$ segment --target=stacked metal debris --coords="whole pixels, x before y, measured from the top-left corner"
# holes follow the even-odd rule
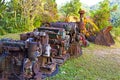
[[[48,35],[44,32],[40,32],[39,35],[39,39],[42,41],[35,41],[34,38],[29,38],[25,41],[14,40],[10,39],[4,39],[0,40],[0,72],[0,79],[5,80],[5,79],[12,80],[27,80],[29,79],[40,80],[47,76],[52,75],[58,69],[57,67],[57,63],[54,61],[52,56],[51,55],[51,47],[49,43],[48,42]],[[43,39],[45,40],[42,40]],[[43,41],[45,42],[42,42]]]
[[[48,76],[50,76],[55,75],[58,71],[58,65],[62,65],[66,60],[70,58],[70,56],[78,56],[82,54],[82,50],[81,45],[79,42],[80,36],[76,35],[76,31],[75,30],[71,30],[71,32],[67,33],[66,34],[66,30],[64,28],[46,27],[41,27],[31,32],[23,34],[20,35],[20,40],[5,39],[1,39],[0,42],[0,79],[17,80],[26,80],[30,79],[37,80],[35,79],[40,80]]]
[[[105,28],[99,32],[96,36],[95,40],[95,44],[101,45],[110,46],[114,44],[115,44],[115,43],[110,33],[110,32],[112,28],[110,25],[109,27]]]

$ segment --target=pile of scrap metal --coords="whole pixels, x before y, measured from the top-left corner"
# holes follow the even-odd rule
[[[85,12],[84,10],[80,10],[78,13],[80,14],[80,20],[75,22],[54,22],[53,24],[53,22],[45,24],[44,26],[51,27],[51,26],[54,27],[59,28],[57,27],[62,28],[64,28],[66,31],[70,36],[70,39],[71,37],[72,39],[71,34],[73,34],[74,31],[75,35],[76,36],[80,36],[76,38],[80,38],[78,39],[82,44],[82,46],[88,46],[89,42],[88,41],[92,42],[99,45],[110,46],[115,44],[115,43],[110,33],[111,29],[112,31],[112,26],[109,26],[101,30],[97,27],[93,21],[89,18],[84,17]]]
[[[49,76],[50,76],[58,72],[58,67],[56,62],[54,61],[52,56],[51,55],[51,47],[49,43],[48,42],[49,36],[44,32],[38,32],[39,36],[36,36],[36,39],[39,39],[39,41],[35,40],[35,38],[28,38],[28,39],[24,41],[8,39],[1,39],[0,42],[0,79],[3,80],[31,80],[29,79],[36,80],[41,80],[46,77]]]
[[[42,43],[42,44],[47,43],[49,43],[51,48],[51,56],[55,59],[57,59],[55,61],[60,64],[63,64],[65,60],[66,61],[70,56],[67,52],[67,51],[69,47],[68,39],[65,37],[64,33],[64,29],[50,28],[40,27],[42,28],[38,28],[38,29],[33,31],[33,32],[22,34],[20,35],[20,39],[24,41],[28,39],[29,38],[33,38],[37,43],[38,41]],[[39,37],[40,33],[46,33],[49,35],[45,37],[44,35],[44,37],[40,36]],[[46,42],[45,39],[45,38],[48,38]]]
[[[85,47],[89,45],[89,43],[87,39],[86,39],[84,34],[79,32],[79,28],[78,30],[79,25],[75,22],[53,22],[49,23],[46,23],[42,26],[45,27],[49,27],[60,28],[64,28],[66,32],[66,33],[70,38],[70,43],[72,43],[76,41],[80,43],[80,45]]]
[[[67,32],[65,29],[66,27],[65,28],[61,27],[44,26],[43,26],[41,27],[36,29],[32,32],[24,34],[22,34],[20,35],[20,39],[24,41],[28,39],[29,38],[34,38],[36,42],[39,41],[42,43],[44,43],[44,38],[42,42],[38,37],[39,37],[38,33],[40,32],[44,32],[48,34],[49,36],[49,41],[48,41],[51,47],[51,54],[53,58],[56,62],[57,63],[60,65],[64,63],[67,59],[69,59],[70,56],[80,56],[82,54],[82,50],[80,42],[78,39],[81,39],[79,38],[84,39],[79,36],[81,35],[77,36],[79,35],[76,35],[76,29],[72,29],[72,30]]]
[[[41,27],[36,29],[32,32],[29,32],[24,34],[20,34],[20,40],[5,39],[1,39],[0,42],[0,79],[5,80],[5,79],[12,80],[27,80],[31,79],[36,80],[40,80],[50,76],[54,75],[58,73],[58,65],[62,65],[66,60],[70,58],[70,56],[79,56],[82,54],[82,50],[81,46],[82,46],[79,41],[80,40],[82,35],[80,33],[79,36],[76,32],[76,29],[71,28],[70,32],[68,32],[63,28],[57,27],[59,28],[53,27]]]

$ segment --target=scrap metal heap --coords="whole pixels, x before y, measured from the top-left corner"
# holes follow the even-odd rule
[[[45,77],[48,76],[52,75],[56,70],[57,72],[57,65],[55,61],[53,59],[51,55],[51,47],[49,43],[48,42],[48,35],[44,32],[39,32],[37,38],[45,42],[35,41],[34,38],[29,38],[25,41],[14,40],[10,39],[1,39],[0,42],[0,79],[5,80],[5,79],[12,80],[26,80],[31,79],[36,80],[40,80]]]
[[[82,33],[80,33],[78,28],[78,24],[77,24],[74,22],[50,22],[52,23],[47,23],[47,26],[57,28],[64,28],[66,32],[67,36],[68,34],[70,38],[70,43],[77,42],[79,42],[81,46],[84,46],[85,47],[89,45],[89,44],[85,37]],[[45,23],[44,28],[46,25]]]
[[[61,65],[62,64],[67,60],[70,56],[68,52],[69,46],[69,36],[67,36],[64,29],[63,28],[59,28],[45,27],[41,27],[36,30],[41,31],[46,31],[44,32],[48,33],[49,37],[49,44],[51,45],[52,51],[51,50],[52,54],[52,55],[56,62]]]
[[[112,26],[109,26],[105,28],[98,33],[95,39],[95,44],[109,46],[116,44],[115,43],[110,33],[110,32],[112,28]]]
[[[5,39],[1,39],[0,42],[0,79],[5,80],[5,79],[12,80],[26,80],[31,79],[36,80],[40,80],[46,77],[51,76],[57,74],[58,70],[58,65],[59,65],[63,64],[66,60],[70,58],[70,56],[79,56],[83,53],[82,52],[81,44],[79,44],[79,40],[77,39],[81,38],[77,35],[76,35],[74,30],[73,30],[74,32],[66,33],[66,31],[64,28],[46,27],[41,27],[31,32],[23,34],[20,34],[20,40]]]
[[[32,32],[24,34],[22,34],[20,35],[20,39],[25,41],[25,40],[29,38],[33,38],[36,40],[34,41],[39,41],[43,43],[38,37],[40,36],[36,34],[40,33],[38,32],[46,32],[49,36],[49,41],[48,41],[51,47],[51,54],[53,58],[56,62],[57,63],[60,65],[64,63],[67,59],[69,59],[70,56],[78,56],[82,54],[81,44],[79,44],[79,40],[76,38],[81,38],[78,36],[76,36],[75,30],[71,29],[74,31],[67,33],[65,29],[66,28],[59,27],[43,26],[39,28],[38,28]],[[45,41],[44,39],[43,41]]]

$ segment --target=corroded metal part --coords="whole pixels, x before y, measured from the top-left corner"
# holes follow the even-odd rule
[[[0,51],[1,49],[0,56],[0,79],[17,80],[23,80],[28,79],[26,80],[30,79],[41,80],[43,76],[42,74],[45,74],[46,75],[51,73],[55,71],[56,69],[56,64],[52,59],[50,52],[51,48],[49,44],[48,43],[44,44],[40,44],[42,43],[36,41],[35,43],[33,40],[29,39],[25,40],[27,41],[11,40],[0,40]],[[45,36],[47,35],[43,35],[41,36]],[[42,59],[42,60],[40,59],[41,57]],[[47,74],[46,72],[47,69]]]
[[[96,36],[95,40],[95,44],[109,46],[116,44],[115,43],[113,39],[111,34],[110,33],[110,32],[112,28],[110,25],[109,27],[105,28],[99,32]]]
[[[53,58],[58,65],[61,65],[65,63],[65,61],[69,59],[70,58],[70,54],[68,53],[65,54],[61,56],[57,56],[53,57]]]
[[[82,49],[80,44],[75,42],[76,43],[73,43],[71,44],[68,52],[69,52],[71,56],[76,56],[77,57],[81,55],[82,55]]]

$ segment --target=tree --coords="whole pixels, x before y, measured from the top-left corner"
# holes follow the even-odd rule
[[[5,32],[3,31],[10,33],[25,31],[31,31],[37,27],[40,27],[41,23],[44,22],[49,22],[57,20],[58,17],[57,12],[58,14],[57,9],[57,3],[56,5],[55,0],[11,0],[8,2],[3,2],[6,0],[0,0],[0,25],[1,23],[0,28],[0,32]]]
[[[79,0],[71,0],[71,1],[65,4],[65,5],[60,8],[60,12],[66,16],[67,17],[72,15],[77,16],[79,16],[78,12],[81,8],[81,4]]]
[[[6,6],[4,10],[2,15],[4,16],[1,18],[2,24],[0,25],[2,25],[4,30],[9,33],[15,32],[19,32],[17,31],[21,30],[22,23],[24,22],[21,17],[21,9],[22,9],[20,4],[21,0],[10,0],[9,2],[5,2]]]
[[[55,0],[24,0],[26,1],[23,0],[22,9],[23,7],[23,14],[22,15],[24,16],[25,22],[26,26],[25,24],[26,28],[25,26],[26,30],[28,27],[28,30],[32,30],[37,27],[39,27],[41,23],[46,22],[51,22],[57,19],[58,15],[57,17],[57,3],[56,5]]]
[[[57,21],[59,16],[58,15],[57,5],[55,1],[56,0],[45,0],[44,8],[44,12],[42,16],[43,16],[42,20],[43,18],[42,22],[52,22]]]
[[[112,20],[111,21],[113,25],[113,26],[118,27],[120,26],[120,0],[111,0],[110,2],[112,7],[115,3],[117,6],[117,10],[111,13]]]
[[[111,21],[110,23],[111,18],[110,20],[111,16],[111,15],[109,14],[117,8],[117,6],[111,6],[110,8],[110,4],[109,0],[105,0],[99,3],[99,8],[91,13],[94,13],[92,15],[94,16],[92,16],[95,23],[100,29],[104,29],[102,28],[109,26],[107,25],[111,25]]]
[[[34,20],[35,21],[37,17],[41,16],[42,12],[43,14],[44,9],[43,4],[44,0],[23,0],[21,5],[22,7],[23,12],[22,10],[22,16],[23,16],[25,23],[24,21],[25,25],[24,26],[26,31],[30,31],[34,29],[35,28],[34,24]]]
[[[5,0],[0,0],[0,35],[6,34],[6,33],[3,27],[4,27],[3,23],[4,24],[3,18],[5,17],[3,15],[6,8]]]
[[[0,0],[0,17],[2,17],[2,13],[5,9],[6,7],[5,0]]]

